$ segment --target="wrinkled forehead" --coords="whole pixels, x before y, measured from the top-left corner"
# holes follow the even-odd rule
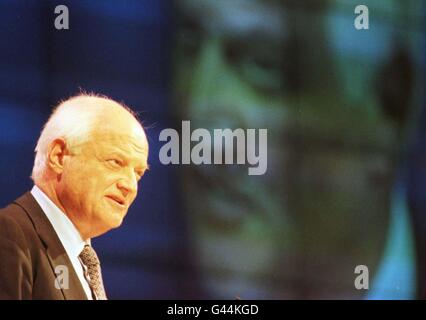
[[[117,109],[113,110],[110,110],[98,116],[93,128],[92,129],[92,133],[96,135],[103,135],[111,138],[116,137],[127,137],[131,139],[138,140],[146,140],[146,136],[144,130],[142,126],[136,118],[126,110],[122,109]]]
[[[147,139],[144,131],[141,126],[130,126],[127,128],[121,128],[117,127],[113,128],[109,127],[97,128],[93,130],[89,138],[90,144],[102,144],[106,149],[107,147],[124,149],[142,153],[147,153],[149,148]]]
[[[89,136],[87,141],[83,143],[75,149],[89,156],[93,156],[99,159],[103,159],[115,155],[138,164],[142,168],[148,168],[148,157],[149,149],[147,140],[145,136],[109,131],[98,130]]]
[[[125,153],[137,157],[147,157],[149,148],[147,138],[141,124],[136,119],[132,119],[129,117],[122,119],[108,117],[101,119],[95,123],[85,138],[73,144],[73,147],[88,151],[95,150],[96,153],[103,152],[108,152],[114,150],[120,150]]]
[[[255,34],[263,34],[271,37],[284,38],[285,34],[285,29],[284,10],[276,4],[266,3],[262,1],[254,0],[255,1],[239,0],[232,1],[226,0],[206,0],[202,1],[196,0],[184,0],[179,2],[179,7],[181,14],[194,20],[203,29],[208,32],[213,34],[218,33],[233,36],[249,36]]]

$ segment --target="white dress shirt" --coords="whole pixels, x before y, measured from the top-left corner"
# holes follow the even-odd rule
[[[92,301],[92,294],[88,283],[84,275],[85,268],[80,259],[79,256],[85,245],[90,243],[90,239],[85,242],[76,228],[67,215],[60,210],[36,185],[31,189],[31,193],[40,206],[50,222],[59,238],[63,246],[82,285],[88,299]]]

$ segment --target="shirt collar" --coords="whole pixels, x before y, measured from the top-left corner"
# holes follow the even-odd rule
[[[78,257],[86,244],[90,244],[90,238],[86,241],[83,240],[80,234],[75,226],[65,213],[55,205],[43,191],[35,185],[34,186],[31,191],[31,193],[40,206],[52,225],[66,251],[70,257]]]

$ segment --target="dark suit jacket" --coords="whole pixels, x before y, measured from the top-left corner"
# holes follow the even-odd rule
[[[31,193],[27,192],[7,207],[0,210],[0,299],[87,299],[83,288],[67,254],[57,235],[49,221]],[[58,269],[58,274],[55,274],[55,266],[67,266],[69,278],[68,289],[55,287],[55,277],[66,275]]]

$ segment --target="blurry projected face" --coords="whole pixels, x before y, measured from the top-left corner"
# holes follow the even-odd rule
[[[285,102],[280,92],[284,84],[281,72],[281,62],[283,21],[281,13],[260,5],[256,2],[236,1],[184,1],[181,5],[182,12],[178,43],[176,90],[179,104],[180,119],[191,119],[191,128],[219,128],[268,128],[268,170],[264,176],[249,176],[245,165],[210,166],[206,165],[192,166],[183,176],[185,188],[187,208],[196,237],[195,241],[200,266],[209,291],[216,296],[226,298],[240,296],[244,298],[267,297],[272,273],[278,280],[283,274],[284,269],[274,270],[277,264],[277,251],[288,252],[291,234],[286,221],[284,202],[285,180],[281,177],[285,162],[281,138],[285,122]]]
[[[366,94],[362,105],[353,106],[341,87],[338,68],[331,57],[325,33],[325,23],[318,12],[301,21],[273,1],[186,0],[177,2],[179,12],[177,36],[174,86],[176,93],[178,120],[191,120],[191,128],[232,128],[268,128],[268,170],[264,176],[248,176],[245,165],[193,165],[182,168],[183,194],[203,282],[210,295],[219,298],[266,299],[356,297],[362,293],[354,289],[354,267],[359,264],[368,265],[373,274],[379,259],[387,226],[389,192],[392,178],[392,161],[390,157],[394,132]],[[363,81],[362,71],[356,80]]]

